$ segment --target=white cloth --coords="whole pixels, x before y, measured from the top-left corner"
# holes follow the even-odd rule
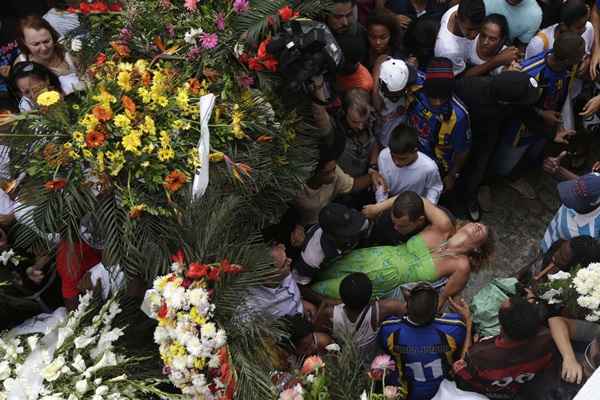
[[[43,313],[35,316],[23,322],[19,325],[13,328],[7,333],[7,337],[12,338],[17,336],[34,334],[37,333],[46,334],[59,324],[63,322],[66,316],[66,307],[60,307],[50,314]]]
[[[448,23],[450,18],[458,9],[458,5],[452,7],[442,16],[440,28],[435,45],[435,57],[445,57],[451,60],[453,64],[453,71],[455,76],[461,73],[465,70],[467,57],[469,48],[473,40],[458,36],[448,30]]]
[[[444,379],[440,385],[437,394],[430,400],[488,400],[488,397],[474,392],[469,392],[458,389],[455,382]]]
[[[354,322],[350,321],[344,309],[345,305],[341,304],[335,305],[333,309],[333,324],[332,335],[339,340],[348,335],[352,336],[354,342],[359,348],[364,356],[369,357],[375,354],[377,349],[376,343],[377,329],[373,329],[371,322],[373,309],[377,317],[379,313],[379,305],[376,301],[374,304],[368,306],[368,310],[363,310]],[[363,313],[365,314],[361,321]]]
[[[253,288],[248,291],[247,307],[249,308],[251,313],[266,313],[278,318],[288,316],[293,316],[304,312],[300,291],[298,285],[290,273],[277,287],[271,288],[264,286]]]
[[[71,31],[79,27],[80,23],[78,14],[74,13],[70,13],[65,11],[60,11],[52,7],[43,17],[59,34],[61,38]]]
[[[201,97],[200,102],[201,128],[201,137],[197,145],[198,154],[201,164],[195,174],[192,187],[192,195],[194,199],[198,198],[203,196],[207,188],[209,181],[209,163],[210,141],[210,133],[208,125],[215,102],[215,97],[212,93]]]
[[[598,392],[600,392],[600,368],[597,368],[590,378],[586,382],[576,395],[573,400],[598,400]]]
[[[101,284],[102,292],[101,292],[103,300],[107,300],[111,294],[119,291],[124,285],[125,281],[125,277],[119,265],[112,267],[110,271],[106,269],[102,263],[100,263],[90,269],[91,281],[93,286],[95,286],[99,283]]]
[[[469,44],[467,60],[468,60],[468,63],[475,66],[485,64],[486,60],[481,59],[477,53],[477,46],[479,38],[479,34],[475,40],[471,41]],[[489,72],[489,75],[497,75],[501,73],[506,66],[501,65]],[[500,50],[501,51],[507,48],[503,46]]]
[[[9,215],[14,213],[15,211],[16,203],[11,199],[7,193],[2,190],[0,190],[0,215]]]
[[[555,24],[541,30],[537,35],[533,37],[526,48],[525,59],[532,57],[546,50],[552,49],[555,41],[555,34],[558,24]],[[581,36],[584,40],[585,44],[585,53],[589,55],[592,51],[594,43],[594,34],[593,25],[588,21],[585,26],[585,30]],[[542,36],[547,40],[547,45],[546,45]]]
[[[394,196],[405,191],[414,191],[419,195],[425,197],[436,205],[443,190],[443,184],[439,174],[439,169],[435,162],[425,154],[418,152],[417,160],[411,164],[400,168],[395,165],[391,156],[390,149],[386,148],[379,153],[378,164],[379,171],[386,181],[389,188],[389,195]]]

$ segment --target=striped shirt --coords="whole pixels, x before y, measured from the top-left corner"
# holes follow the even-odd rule
[[[543,239],[540,244],[544,253],[547,252],[551,245],[559,239],[569,240],[574,237],[586,235],[596,238],[600,238],[600,207],[589,213],[585,214],[580,214],[573,210],[563,205],[561,205],[554,217],[551,221],[547,228]]]

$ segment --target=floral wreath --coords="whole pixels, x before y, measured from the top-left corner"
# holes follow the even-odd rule
[[[233,399],[235,381],[227,347],[227,338],[225,330],[219,328],[213,320],[215,305],[211,303],[214,283],[219,280],[222,274],[236,274],[242,271],[242,267],[231,263],[226,259],[217,264],[185,263],[183,252],[179,251],[172,259],[172,273],[157,278],[146,296],[153,317],[159,321],[154,334],[154,341],[158,344],[161,357],[164,363],[163,373],[167,375],[173,384],[185,394],[209,400],[216,399]]]

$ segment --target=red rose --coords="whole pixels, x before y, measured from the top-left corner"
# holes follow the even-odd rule
[[[283,7],[277,11],[282,22],[286,22],[290,20],[291,18],[299,16],[299,12],[294,12],[292,8],[288,5],[288,6]]]
[[[182,250],[180,248],[176,253],[175,255],[171,256],[171,258],[172,262],[180,264],[184,264],[185,260],[185,256]]]
[[[209,271],[209,267],[207,265],[198,263],[191,263],[188,270],[186,274],[186,277],[191,279],[194,280],[199,279],[207,275]]]
[[[220,269],[216,268],[211,268],[208,274],[208,279],[212,281],[216,281],[219,279],[220,275]]]
[[[164,318],[167,316],[168,312],[168,308],[166,304],[166,303],[163,302],[159,310],[158,315],[159,318]]]

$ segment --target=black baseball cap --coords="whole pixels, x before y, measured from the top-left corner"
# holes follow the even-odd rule
[[[362,231],[368,227],[368,221],[364,215],[356,210],[338,203],[331,203],[323,208],[319,214],[319,224],[325,233],[337,239],[346,240],[358,240],[362,234]]]
[[[542,90],[535,79],[526,73],[517,71],[507,71],[493,77],[492,87],[497,100],[513,104],[524,105],[533,105],[539,100]]]

